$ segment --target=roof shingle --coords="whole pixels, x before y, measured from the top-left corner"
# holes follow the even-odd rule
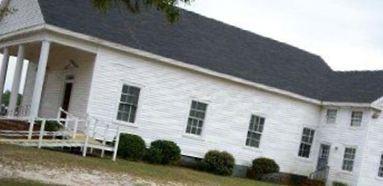
[[[383,80],[383,72],[335,72],[318,56],[286,44],[213,20],[185,10],[181,10],[180,21],[170,25],[159,11],[150,9],[143,11],[139,14],[133,14],[117,8],[112,9],[106,13],[101,13],[93,7],[90,0],[38,0],[46,23],[80,33],[85,34],[145,51],[222,73],[238,77],[247,80],[292,92],[297,94],[316,99],[326,101],[353,102],[371,102],[383,95],[383,87],[377,84]]]

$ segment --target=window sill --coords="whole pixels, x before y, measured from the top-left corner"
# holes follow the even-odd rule
[[[262,153],[262,150],[258,147],[244,146],[243,145],[242,149],[256,152],[261,153]]]
[[[337,125],[337,122],[331,123],[324,122],[324,125],[327,126],[333,126]]]
[[[351,130],[358,130],[363,129],[362,126],[349,126],[348,129]]]
[[[379,181],[383,181],[383,177],[375,176],[375,179]]]
[[[344,170],[340,170],[339,173],[347,175],[353,175],[353,172],[351,171]]]
[[[114,120],[113,123],[120,124],[118,125],[134,128],[138,128],[138,125],[134,123],[127,122],[116,120]]]
[[[312,163],[314,161],[310,158],[312,157],[307,158],[298,156],[296,156],[296,159],[302,162],[308,163]]]
[[[201,137],[203,136],[201,136],[190,134],[183,134],[182,137],[194,140],[200,141],[204,141],[206,140]]]

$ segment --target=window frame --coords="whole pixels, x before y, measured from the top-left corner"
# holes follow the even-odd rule
[[[378,168],[378,172],[377,176],[379,179],[383,179],[383,152],[381,152],[379,162]]]
[[[297,154],[299,158],[309,159],[313,156],[311,156],[313,147],[314,145],[315,136],[317,132],[316,133],[316,129],[310,127],[306,127],[306,126],[302,128],[301,132],[300,139],[298,147],[298,154]],[[308,142],[304,142],[303,139],[304,135],[304,131],[305,129],[309,129],[309,130],[314,132],[311,137],[312,139],[310,144]],[[302,145],[310,145],[310,146],[309,153],[307,157],[302,155],[301,154],[301,149]],[[310,139],[309,137],[308,139]],[[311,132],[310,133],[311,135]]]
[[[364,112],[359,110],[353,110],[351,113],[350,125],[348,126],[353,127],[362,127],[363,118],[364,114]],[[354,116],[353,118],[354,113],[361,113],[360,121],[359,121],[358,125],[353,124],[354,122]]]
[[[335,124],[337,123],[338,113],[338,109],[334,108],[328,108],[327,107],[325,116],[326,122],[326,124]],[[331,118],[334,120],[330,120],[329,117],[329,111],[335,111],[335,118]]]
[[[259,149],[261,145],[262,137],[263,134],[265,130],[266,118],[267,117],[263,115],[258,113],[254,113],[250,115],[250,121],[248,121],[248,125],[247,130],[245,141],[245,147]],[[253,117],[257,117],[264,120],[262,126],[262,131],[250,131],[250,125],[252,124],[251,122],[253,121]],[[252,132],[260,135],[259,141],[258,142],[258,146],[252,146],[246,142],[248,142],[249,134],[249,132]],[[259,128],[259,127],[260,126],[256,127]]]
[[[116,123],[135,128],[138,127],[139,120],[141,111],[142,102],[143,94],[145,86],[135,83],[131,82],[121,81],[120,85],[119,86],[119,90],[116,102],[116,106],[115,111],[116,115],[114,117],[113,121]],[[138,97],[137,107],[136,110],[135,119],[133,123],[128,121],[120,120],[118,118],[119,108],[121,101],[122,91],[124,86],[127,86],[139,88],[140,90]]]
[[[186,124],[184,128],[184,134],[182,135],[189,137],[200,139],[204,136],[204,130],[206,125],[208,109],[210,104],[210,102],[205,100],[195,99],[197,98],[193,98],[189,101],[189,105],[186,120]],[[201,103],[206,104],[206,108],[204,112],[204,118],[202,122],[202,125],[200,134],[196,134],[187,132],[187,131],[189,124],[190,114],[192,110],[192,106],[193,102]]]
[[[342,159],[341,170],[346,172],[350,172],[350,173],[354,171],[355,166],[355,162],[357,150],[357,147],[351,146],[346,146],[344,149]],[[353,149],[354,151],[353,158],[347,158],[346,160],[346,150],[349,149]],[[351,166],[351,170],[345,168],[345,161],[352,162]]]

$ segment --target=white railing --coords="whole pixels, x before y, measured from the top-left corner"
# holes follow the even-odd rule
[[[330,167],[329,166],[325,166],[320,169],[316,170],[316,171],[311,173],[309,176],[310,179],[321,181],[325,183],[327,182],[328,176],[330,169]]]
[[[64,127],[64,129],[66,129],[70,131],[70,129],[72,129],[71,134],[72,132],[72,137],[73,139],[76,138],[76,135],[78,131],[79,123],[81,120],[76,116],[66,111],[60,107],[57,114],[57,119],[56,119],[58,123],[62,124]],[[60,117],[64,114],[67,117],[65,118]],[[71,128],[70,123],[73,122],[73,126]]]
[[[87,115],[86,119],[82,120],[61,108],[59,108],[56,118],[36,118],[32,120],[31,118],[16,118],[11,120],[19,121],[23,121],[29,126],[29,130],[21,131],[4,130],[0,131],[0,135],[4,135],[10,137],[28,137],[28,141],[32,142],[32,137],[38,138],[38,148],[43,147],[47,137],[57,140],[54,142],[60,143],[59,139],[64,141],[61,143],[65,143],[73,139],[73,142],[80,143],[83,150],[83,156],[86,156],[88,148],[92,149],[94,148],[101,149],[101,157],[105,156],[105,150],[109,151],[113,151],[113,161],[117,160],[116,159],[120,135],[120,125],[116,123],[112,120],[104,117]],[[55,122],[59,127],[59,131],[46,131],[48,122]],[[80,138],[76,139],[78,133],[84,133],[85,139]],[[79,122],[84,122],[84,130],[79,130]],[[40,127],[40,131],[35,131],[33,126],[39,123]],[[60,135],[60,139],[56,138]],[[114,144],[114,145],[107,144],[109,143]],[[65,118],[61,117],[65,115]]]
[[[31,107],[30,105],[19,105],[21,106],[17,106],[14,110],[10,110],[4,109],[1,114],[3,117],[10,118],[25,118],[29,116]]]
[[[109,142],[114,143],[113,152],[113,161],[117,160],[116,159],[119,142],[120,134],[120,125],[115,123],[112,119],[105,118],[98,116],[97,117],[88,115],[86,124],[85,128],[86,138],[84,147],[83,156],[86,156],[86,150],[88,145],[89,139],[90,138],[101,140],[103,146],[106,146],[108,141]],[[103,148],[101,151],[101,157],[104,157],[105,152]]]

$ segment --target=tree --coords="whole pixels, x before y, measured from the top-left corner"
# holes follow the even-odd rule
[[[6,107],[7,106],[9,105],[11,92],[8,90],[7,90],[3,93],[2,98],[2,105],[3,103]],[[20,94],[18,94],[17,105],[18,107],[21,103],[22,99],[23,96]]]
[[[104,12],[108,11],[112,6],[122,7],[127,9],[128,10],[133,13],[138,13],[144,8],[155,8],[160,11],[164,13],[167,19],[170,23],[174,23],[175,22],[179,19],[179,14],[180,16],[179,10],[176,6],[179,2],[188,4],[193,0],[92,0],[94,6],[100,10]]]
[[[7,16],[7,15],[12,13],[18,10],[15,10],[17,9],[11,8],[9,6],[10,0],[2,0],[2,1],[0,0],[0,21],[1,21],[3,17]]]

